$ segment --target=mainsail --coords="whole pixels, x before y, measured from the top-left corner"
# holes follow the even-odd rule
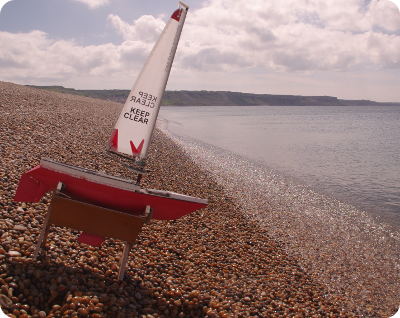
[[[186,4],[179,2],[180,6],[171,16],[164,29],[159,39],[153,48],[127,99],[113,130],[109,145],[109,150],[113,152],[136,157],[140,160],[145,159],[154,128],[159,110],[161,100],[166,86],[173,61],[188,8]]]

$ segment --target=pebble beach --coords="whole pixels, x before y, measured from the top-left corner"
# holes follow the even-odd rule
[[[142,187],[172,191],[210,200],[208,207],[175,221],[152,221],[145,225],[129,256],[128,267],[123,281],[117,281],[119,259],[124,245],[119,240],[107,239],[100,248],[77,243],[78,232],[65,228],[52,227],[44,251],[36,262],[31,257],[51,198],[48,194],[38,203],[13,202],[13,197],[21,175],[45,158],[133,180],[136,176],[127,166],[130,161],[106,152],[106,146],[114,124],[122,105],[112,102],[45,91],[0,81],[0,239],[0,307],[10,317],[292,317],[388,317],[394,314],[400,304],[400,297],[391,289],[381,284],[370,284],[367,298],[356,298],[350,284],[332,288],[324,267],[313,261],[320,254],[298,255],[289,251],[285,243],[288,227],[283,227],[279,220],[266,226],[256,217],[249,217],[245,210],[256,208],[238,199],[234,189],[230,193],[178,143],[161,131],[156,129],[146,165],[151,172],[142,179]],[[396,253],[369,253],[360,242],[365,260],[353,264],[365,272],[364,282],[375,278],[361,265],[373,263],[374,258],[391,267],[398,260],[384,259]],[[344,264],[337,264],[337,272],[329,267],[329,273],[334,272],[338,280],[348,277],[340,275]],[[322,250],[321,262],[333,262],[328,250]],[[273,211],[276,206],[273,201],[259,203]],[[397,275],[400,269],[397,264],[387,275]],[[399,276],[392,277],[394,286],[399,285]],[[254,192],[249,184],[248,191]],[[302,233],[292,232],[299,237]]]

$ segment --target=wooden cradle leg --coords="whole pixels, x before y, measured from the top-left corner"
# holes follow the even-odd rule
[[[131,249],[133,243],[125,242],[124,248],[120,262],[120,266],[118,276],[118,280],[122,280],[123,279],[126,268],[127,260],[128,262],[129,253]]]
[[[51,211],[51,207],[50,207],[45,217],[44,223],[41,229],[41,231],[39,235],[38,242],[37,242],[33,256],[34,259],[36,260],[41,250],[42,246],[44,246],[46,242],[49,230],[50,224],[49,226],[49,222]]]

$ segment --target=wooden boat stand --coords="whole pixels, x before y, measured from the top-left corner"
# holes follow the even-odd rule
[[[66,187],[60,182],[53,194],[51,202],[43,224],[33,256],[35,260],[45,244],[49,231],[51,225],[63,227],[67,227],[97,236],[118,239],[125,242],[119,268],[118,279],[123,280],[129,253],[141,230],[144,223],[149,221],[151,217],[151,207],[147,205],[144,212],[139,215],[135,215],[99,206],[94,204],[71,198],[64,191]]]

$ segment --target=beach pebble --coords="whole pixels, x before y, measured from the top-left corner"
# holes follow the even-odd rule
[[[1,307],[5,308],[9,308],[12,304],[12,300],[5,295],[1,294],[0,295],[0,303]]]
[[[22,225],[15,225],[13,229],[15,230],[24,231],[28,229],[24,226]]]
[[[17,251],[11,250],[9,252],[8,250],[8,255],[12,257],[16,257],[21,256],[21,253]]]

